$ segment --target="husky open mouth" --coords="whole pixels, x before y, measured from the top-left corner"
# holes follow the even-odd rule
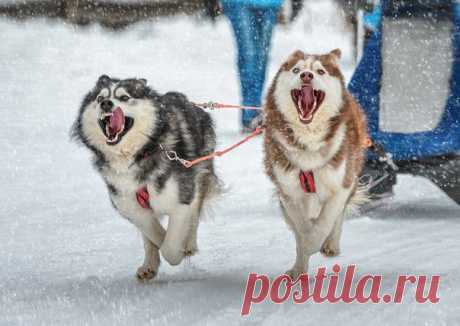
[[[296,106],[298,112],[299,118],[302,123],[309,124],[313,119],[314,115],[322,103],[325,97],[325,92],[318,90],[314,89],[310,84],[303,84],[300,89],[295,89],[291,90],[291,96]]]
[[[107,139],[106,141],[108,145],[114,145],[120,142],[124,135],[130,130],[134,123],[134,119],[129,117],[125,116],[123,110],[119,107],[118,107],[110,113],[103,113],[98,121],[101,128],[103,132]]]

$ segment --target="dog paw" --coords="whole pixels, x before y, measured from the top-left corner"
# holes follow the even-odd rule
[[[157,274],[157,270],[149,266],[142,265],[142,266],[138,268],[136,275],[138,279],[142,281],[146,281],[154,278]]]
[[[332,245],[331,243],[327,242],[325,243],[324,243],[321,249],[321,252],[324,256],[329,257],[334,257],[339,255],[340,253],[340,249],[338,245]]]
[[[300,269],[294,268],[285,272],[285,274],[289,276],[293,282],[295,282],[301,274],[305,273],[307,271]]]
[[[186,245],[184,251],[184,255],[188,257],[195,255],[198,251],[198,249],[196,241],[188,241]]]

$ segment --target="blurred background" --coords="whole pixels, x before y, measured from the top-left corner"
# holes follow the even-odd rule
[[[392,199],[376,209],[346,222],[342,243],[343,254],[331,260],[315,254],[309,267],[357,264],[361,274],[382,275],[389,280],[381,291],[391,293],[393,281],[398,274],[442,275],[442,301],[436,305],[419,305],[410,294],[401,305],[344,305],[259,305],[245,321],[239,320],[242,292],[249,271],[277,276],[293,261],[295,250],[294,239],[283,221],[269,181],[263,172],[262,138],[256,138],[230,155],[216,160],[216,170],[229,190],[213,208],[199,230],[199,254],[177,268],[163,263],[158,279],[151,284],[138,284],[133,274],[142,260],[142,242],[134,227],[120,217],[110,204],[104,183],[91,166],[89,152],[69,140],[69,131],[83,98],[102,74],[120,78],[146,78],[149,85],[161,93],[173,90],[183,92],[194,102],[241,103],[237,44],[231,24],[214,1],[194,0],[68,0],[56,1],[34,0],[0,0],[0,240],[0,324],[11,325],[213,325],[250,323],[256,325],[344,324],[405,325],[459,325],[459,209],[454,200],[460,196],[458,156],[444,156],[457,151],[460,143],[459,120],[452,112],[460,113],[460,83],[452,82],[458,90],[450,91],[450,80],[460,80],[458,69],[460,33],[451,27],[443,34],[444,18],[429,20],[428,28],[406,25],[383,40],[395,51],[381,57],[379,2],[326,0],[284,1],[273,31],[263,95],[282,62],[297,48],[309,53],[323,53],[339,47],[342,51],[341,68],[368,112],[377,112],[376,106],[405,99],[410,109],[396,105],[390,117],[400,123],[397,132],[372,120],[373,135],[399,159],[401,173],[418,166],[407,175],[399,176],[385,160],[374,160],[377,174],[370,177],[390,181],[382,191],[391,195]],[[219,149],[241,139],[240,113],[235,111],[211,112],[216,125]],[[431,102],[433,89],[453,103],[446,111],[443,104],[438,106],[439,115],[427,120],[425,112],[433,113]],[[417,128],[427,125],[416,121],[432,120],[430,128],[437,125],[444,111],[449,119],[438,132],[421,134]],[[430,3],[429,18],[446,3],[440,0],[416,0],[422,4]],[[399,82],[386,82],[380,66],[387,66]],[[378,92],[381,77],[391,88],[379,99]],[[448,40],[449,48],[439,47],[438,39]],[[410,5],[415,1],[385,1]],[[421,102],[417,94],[428,94]],[[458,41],[450,42],[452,34]]]
[[[136,22],[164,16],[170,16],[181,14],[207,16],[214,18],[219,14],[214,11],[215,2],[208,0],[97,0],[58,0],[54,1],[40,0],[1,0],[0,14],[19,19],[25,19],[33,17],[39,17],[60,18],[66,21],[81,25],[96,22],[108,27],[117,28],[123,27]],[[346,15],[349,22],[354,22],[358,10],[365,9],[370,10],[379,0],[336,0],[335,5],[340,6],[342,13]],[[306,0],[288,0],[283,2],[282,18],[284,22],[294,19],[303,8],[304,3],[318,3],[322,1]]]

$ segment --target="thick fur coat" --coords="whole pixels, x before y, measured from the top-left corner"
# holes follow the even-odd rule
[[[175,151],[182,159],[191,159],[212,153],[215,147],[215,134],[212,121],[209,115],[189,102],[183,94],[173,92],[161,95],[148,87],[145,79],[114,79],[104,75],[100,77],[95,87],[85,97],[72,130],[73,137],[90,149],[94,157],[94,165],[106,183],[111,202],[117,211],[135,225],[142,232],[145,248],[145,261],[136,274],[141,279],[151,279],[157,274],[160,263],[159,251],[171,265],[179,264],[185,256],[194,254],[197,250],[197,229],[204,202],[219,191],[219,183],[214,171],[212,160],[204,162],[190,168],[185,168],[180,162],[169,160],[165,151]],[[160,223],[160,218],[169,217],[167,231]],[[142,198],[145,208],[141,204],[138,197],[139,189],[143,189]]]
[[[364,116],[358,104],[345,88],[344,79],[339,67],[340,49],[323,55],[310,55],[300,51],[294,52],[279,70],[268,92],[265,108],[265,166],[266,172],[276,187],[285,220],[294,232],[297,250],[296,260],[293,266],[287,273],[294,278],[308,269],[309,257],[319,251],[328,256],[338,255],[340,248],[340,239],[345,208],[351,203],[356,202],[360,194],[358,180],[364,161],[363,146],[367,139],[367,128]],[[312,173],[316,190],[310,193],[302,188],[299,175],[306,171]]]

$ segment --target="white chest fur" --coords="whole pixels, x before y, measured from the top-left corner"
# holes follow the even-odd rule
[[[305,146],[305,150],[292,146],[288,143],[285,137],[278,132],[273,133],[275,138],[282,146],[285,154],[292,163],[300,169],[304,171],[318,169],[326,165],[339,150],[345,137],[346,131],[346,127],[343,123],[338,129],[329,145],[328,145],[315,133],[303,133],[299,138],[299,142]]]
[[[141,207],[137,201],[135,192],[143,186],[136,180],[134,171],[130,171],[130,169],[126,167],[125,169],[120,169],[116,170],[110,169],[104,171],[103,176],[106,182],[116,190],[110,194],[111,199],[114,205],[120,213],[121,215],[130,220],[133,220],[138,214],[145,214],[144,210],[147,210]]]
[[[345,161],[337,169],[328,165],[321,168],[312,170],[315,182],[316,192],[311,194],[306,194],[302,189],[299,177],[300,170],[294,169],[287,172],[278,166],[275,166],[274,173],[284,193],[295,201],[301,201],[305,200],[306,196],[316,196],[320,202],[324,202],[335,193],[336,189],[340,189],[342,186],[342,181],[345,175]]]
[[[162,189],[158,190],[150,179],[144,183],[139,182],[136,177],[137,170],[133,167],[129,168],[127,164],[125,168],[118,166],[118,170],[109,169],[103,173],[104,178],[108,184],[112,185],[116,189],[115,193],[111,194],[111,199],[118,211],[125,217],[132,220],[145,215],[152,215],[159,216],[165,214],[169,214],[175,210],[179,204],[179,198],[178,185],[174,177],[169,178]],[[136,198],[136,192],[146,186],[149,194],[149,202],[152,209],[151,210],[141,207]]]
[[[346,127],[343,123],[337,130],[331,141],[327,144],[322,140],[324,136],[322,129],[314,131],[312,130],[303,130],[297,131],[296,135],[300,135],[298,139],[307,149],[300,149],[289,144],[284,136],[276,132],[274,134],[275,139],[280,143],[285,154],[289,160],[295,167],[291,170],[287,172],[276,164],[274,166],[274,174],[283,192],[291,202],[303,207],[309,212],[309,218],[316,218],[319,213],[320,206],[334,195],[336,191],[342,188],[342,184],[345,174],[345,161],[336,169],[328,163],[339,150],[344,140],[346,132]],[[302,171],[312,171],[315,183],[316,193],[305,193],[300,183],[299,174]]]

